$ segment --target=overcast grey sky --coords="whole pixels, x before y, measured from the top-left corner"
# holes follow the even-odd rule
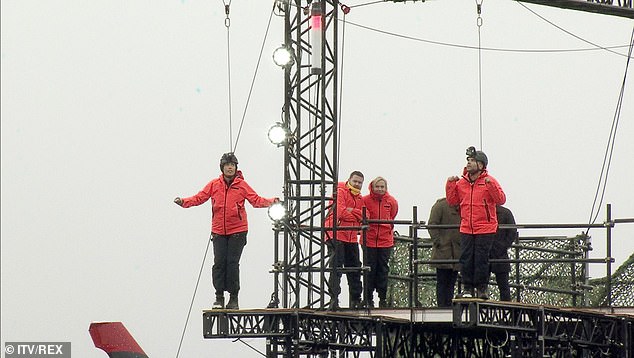
[[[221,0],[93,1],[50,1],[6,0],[1,2],[2,197],[2,345],[6,341],[72,341],[74,357],[106,357],[91,342],[87,328],[92,321],[123,321],[150,357],[175,356],[210,230],[210,204],[184,210],[171,203],[174,196],[190,196],[219,174],[218,160],[229,148],[227,49],[224,9]],[[518,223],[586,223],[588,219],[625,69],[626,57],[602,50],[566,52],[483,51],[482,58],[483,149],[490,158],[489,172],[501,182]],[[424,43],[370,31],[349,24],[345,26],[340,167],[342,179],[352,170],[362,170],[368,179],[384,175],[400,205],[399,219],[411,219],[413,205],[425,220],[435,199],[443,196],[446,177],[462,172],[465,147],[478,144],[478,59],[476,50]],[[283,18],[274,17],[236,153],[247,181],[262,197],[282,196],[282,151],[267,142],[266,130],[281,117],[283,72],[271,62],[271,52],[283,42]],[[353,8],[345,20],[397,34],[444,43],[477,46],[475,2],[429,0],[424,3],[382,3]],[[511,0],[485,0],[483,6],[482,46],[491,48],[521,50],[556,50],[589,49],[593,46],[558,29]],[[266,27],[272,1],[232,1],[231,25],[233,116],[234,141]],[[272,231],[266,211],[249,208],[250,230],[242,262],[241,308],[259,308],[267,305],[273,281],[268,271],[273,260]],[[634,149],[634,97],[629,73],[607,190],[598,221],[605,219],[605,203],[613,203],[613,217],[634,217],[633,163]],[[529,8],[574,35],[601,46],[626,46],[634,25],[633,20],[527,4]],[[202,340],[201,311],[212,305],[209,253],[180,357],[258,356],[239,342]],[[625,225],[614,229],[614,256],[619,266],[634,250],[634,227]],[[605,255],[604,231],[592,231],[595,258]],[[605,274],[604,266],[592,268],[596,278]],[[353,0],[344,3],[351,6],[370,2]],[[263,350],[264,340],[250,341]],[[613,50],[625,55],[626,47]],[[581,230],[563,231],[572,236]]]

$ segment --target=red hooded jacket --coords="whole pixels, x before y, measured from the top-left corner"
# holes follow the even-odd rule
[[[245,198],[254,208],[261,208],[270,206],[275,200],[260,197],[243,179],[242,172],[238,170],[234,179],[230,185],[227,185],[222,174],[217,178],[209,182],[200,192],[193,196],[182,199],[182,208],[201,205],[211,198],[212,210],[212,233],[219,235],[229,235],[248,231],[247,214],[245,208]]]
[[[352,226],[360,226],[362,215],[363,200],[361,195],[353,195],[350,190],[346,185],[347,182],[339,182],[337,189],[337,227]],[[354,230],[336,230],[336,239],[343,242],[358,243],[358,231]],[[333,210],[332,207],[329,213],[325,220],[324,227],[333,227]],[[332,239],[333,231],[326,231],[326,241]],[[353,208],[350,213],[347,208]]]
[[[378,194],[373,191],[372,182],[369,185],[370,194],[363,197],[363,201],[366,208],[366,215],[368,219],[377,220],[394,220],[398,212],[398,201],[386,191],[383,195]],[[379,224],[370,224],[366,233],[365,244],[364,246],[376,248],[385,248],[394,246],[393,228],[394,224],[383,223]],[[363,237],[360,241],[363,246]]]
[[[489,175],[486,170],[482,170],[481,174],[474,182],[470,182],[466,167],[463,171],[463,177],[456,181],[447,181],[446,186],[446,197],[448,205],[459,205],[461,220],[460,232],[467,234],[489,234],[496,233],[498,224],[496,212],[496,205],[501,205],[505,203],[506,199],[505,194],[496,179]],[[488,178],[490,182],[486,183],[484,178]]]

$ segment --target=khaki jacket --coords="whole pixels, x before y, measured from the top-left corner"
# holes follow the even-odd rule
[[[431,259],[459,259],[461,254],[460,244],[461,236],[458,228],[453,229],[428,229],[433,245]],[[428,222],[431,225],[447,225],[452,224],[457,225],[461,222],[460,214],[456,206],[450,206],[445,198],[441,198],[433,205]],[[455,264],[433,264],[432,267],[444,269],[451,269],[458,271],[461,266],[457,263]]]

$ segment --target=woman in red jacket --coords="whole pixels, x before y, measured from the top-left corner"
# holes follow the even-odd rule
[[[241,171],[237,170],[238,161],[234,153],[230,152],[223,155],[220,161],[221,176],[211,181],[196,195],[186,198],[176,197],[174,202],[184,208],[201,205],[211,198],[212,208],[212,238],[214,254],[214,263],[212,269],[212,277],[216,298],[212,308],[224,308],[224,291],[229,292],[230,298],[226,306],[227,309],[239,309],[238,292],[240,288],[239,277],[239,261],[246,242],[248,228],[247,215],[245,208],[245,199],[255,208],[267,207],[280,200],[276,198],[267,199],[260,197],[244,180]]]
[[[364,252],[364,266],[370,267],[370,272],[366,274],[364,294],[364,302],[367,308],[374,308],[373,296],[375,288],[379,297],[379,308],[385,308],[389,306],[386,299],[387,291],[387,282],[389,270],[389,261],[394,244],[393,231],[394,223],[375,223],[369,225],[369,229],[361,239],[361,245]],[[388,193],[386,180],[382,177],[378,177],[369,183],[370,194],[363,197],[364,206],[366,207],[366,215],[369,220],[394,220],[398,212],[398,203],[396,199]]]

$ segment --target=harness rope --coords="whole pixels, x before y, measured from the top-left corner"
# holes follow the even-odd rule
[[[233,147],[232,130],[232,115],[231,76],[231,67],[230,44],[230,10],[231,0],[228,3],[223,0],[226,17],[224,21],[225,26],[227,30],[227,60],[228,82],[228,100],[229,122],[229,150],[231,151]]]
[[[478,75],[479,97],[479,138],[480,150],[483,150],[483,131],[482,108],[482,57],[481,34],[482,20],[481,13],[483,0],[476,0],[477,16],[477,20],[476,20],[478,31]]]

